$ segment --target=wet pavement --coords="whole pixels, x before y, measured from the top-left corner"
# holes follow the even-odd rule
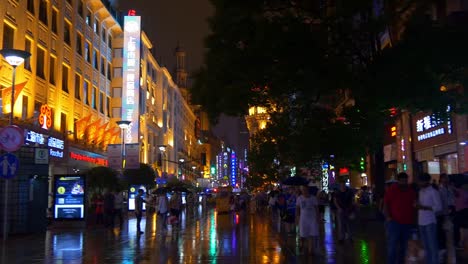
[[[203,211],[200,206],[197,210],[182,214],[179,227],[169,227],[167,231],[162,229],[158,217],[150,216],[141,222],[145,228],[143,235],[136,235],[136,220],[132,218],[125,222],[122,230],[116,228],[112,230],[103,228],[52,228],[44,234],[38,234],[19,237],[12,236],[2,248],[0,263],[55,263],[59,264],[90,263],[100,264],[105,263],[210,263],[214,264],[247,263],[385,263],[385,255],[384,231],[381,222],[363,219],[356,220],[354,241],[338,245],[334,235],[334,225],[328,214],[323,224],[322,237],[323,257],[301,255],[299,249],[299,239],[293,234],[285,232],[284,227],[279,221],[265,213],[253,214],[248,213],[218,214],[212,207]]]

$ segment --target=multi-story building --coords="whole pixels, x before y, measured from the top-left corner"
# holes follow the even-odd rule
[[[47,195],[54,192],[53,179],[59,175],[84,173],[92,167],[111,165],[108,156],[109,145],[122,143],[122,131],[115,122],[128,119],[132,124],[123,135],[126,142],[136,147],[136,161],[152,165],[161,174],[177,176],[181,166],[177,161],[181,158],[188,160],[199,160],[200,155],[194,150],[197,144],[196,131],[196,116],[167,69],[158,64],[152,53],[152,42],[139,26],[139,18],[133,15],[125,17],[114,10],[109,1],[93,0],[0,0],[0,50],[11,48],[28,51],[32,56],[16,69],[14,116],[13,122],[25,131],[24,145],[15,153],[21,161],[14,179],[10,180],[10,199],[9,208],[13,208],[10,217],[10,232],[26,232],[32,230],[28,222],[34,212],[45,216],[45,208],[50,207],[52,198],[47,206]],[[12,68],[2,57],[0,64],[1,112],[1,127],[7,126],[11,103],[8,94],[12,83]],[[36,198],[31,202],[28,193],[32,179],[41,179],[42,193],[35,197],[45,197],[46,202]],[[45,207],[33,212],[29,210],[31,203]],[[0,189],[6,184],[2,179]]]

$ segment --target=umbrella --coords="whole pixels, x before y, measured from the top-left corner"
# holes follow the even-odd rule
[[[167,187],[162,187],[158,188],[152,193],[157,194],[163,194],[171,191],[171,189]]]
[[[389,179],[391,180],[388,180],[384,183],[388,184],[397,183],[398,181],[394,179]]]
[[[309,182],[309,180],[305,178],[298,176],[293,176],[295,177],[290,177],[283,181],[282,183],[285,185],[299,186],[303,185],[307,185]]]

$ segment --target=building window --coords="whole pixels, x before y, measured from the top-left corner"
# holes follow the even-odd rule
[[[102,41],[106,43],[107,41],[107,33],[105,29],[106,28],[103,28],[101,33]]]
[[[107,109],[106,107],[107,111],[107,116],[110,117],[111,111],[111,105],[110,103],[111,99],[108,95],[106,98],[106,103]]]
[[[87,12],[88,10],[86,17],[86,24],[89,26],[91,26],[91,21],[92,23],[91,18],[91,12],[92,14],[91,10],[88,9]]]
[[[99,36],[100,23],[99,20],[95,19],[93,26],[93,29],[95,33]]]
[[[81,100],[80,90],[81,86],[81,76],[79,74],[75,74],[75,87],[74,85],[75,93],[75,98],[79,100]]]
[[[6,23],[4,23],[3,32],[3,43],[2,48],[5,49],[10,49],[14,48],[14,41],[15,29]]]
[[[28,118],[28,96],[24,95],[23,94],[22,101],[22,119],[24,120]]]
[[[87,105],[89,105],[89,89],[90,85],[89,81],[85,80],[83,83],[83,95],[84,103]]]
[[[93,67],[98,70],[99,64],[99,62],[98,53],[96,49],[94,49],[93,52]]]
[[[85,44],[85,58],[86,62],[91,63],[91,46],[90,42],[86,41]]]
[[[46,0],[42,0],[40,1],[39,12],[39,20],[42,22],[46,25],[48,25],[47,12],[47,2]]]
[[[118,87],[116,87],[112,89],[112,91],[113,89],[112,94],[114,98],[118,98],[122,97],[122,88]]]
[[[67,132],[67,117],[65,113],[61,113],[60,120],[60,131],[63,135],[64,134]]]
[[[114,52],[113,51],[114,58],[122,58],[123,56],[123,49],[119,48],[117,48],[113,50]]]
[[[45,70],[44,68],[46,64],[45,63],[45,51],[41,48],[37,47],[36,68],[36,76],[41,78],[44,79],[45,79]]]
[[[71,45],[71,24],[67,21],[65,21],[64,26],[64,42],[69,45]]]
[[[35,14],[35,10],[34,5],[35,0],[28,0],[27,3],[27,11],[28,11],[32,14],[34,15]]]
[[[111,63],[108,63],[107,66],[107,79],[110,80],[111,80],[112,76],[111,75],[111,71],[112,67]]]
[[[49,71],[49,83],[53,85],[56,85],[56,77],[55,72],[56,58],[52,56],[50,56]]]
[[[112,37],[110,34],[108,37],[108,47],[112,49]]]
[[[58,34],[58,9],[57,11],[54,7],[52,10],[52,23],[51,28],[53,33]]]
[[[96,103],[98,90],[96,87],[93,87],[93,91],[91,97],[91,104],[92,108],[97,110],[97,101]]]
[[[121,107],[113,107],[112,110],[112,117],[115,118],[121,118]]]
[[[100,71],[101,69],[101,74],[104,75],[106,74],[105,68],[106,62],[105,58],[103,57],[101,57],[101,67]]]
[[[83,38],[81,34],[77,34],[76,45],[76,52],[80,55],[82,56],[83,54],[83,47],[82,49],[83,43]]]
[[[27,51],[31,53],[32,46],[32,42],[29,38],[25,38],[25,51]],[[29,71],[31,71],[31,66],[30,59],[32,58],[28,57],[24,62],[24,68]]]
[[[62,90],[67,93],[69,93],[68,80],[69,82],[69,68],[67,67],[68,66],[62,65]]]
[[[80,17],[84,18],[84,8],[83,1],[81,0],[79,2],[78,0],[78,4],[77,11],[80,16]]]
[[[99,94],[99,111],[104,114],[104,93],[102,92],[100,93]]]
[[[113,72],[113,74],[114,78],[118,78],[122,77],[122,68],[120,67],[114,67]]]

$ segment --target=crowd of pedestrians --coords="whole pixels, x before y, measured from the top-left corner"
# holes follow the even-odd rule
[[[453,263],[455,259],[454,248],[462,249],[466,239],[462,234],[468,223],[467,213],[468,207],[468,198],[466,186],[454,186],[445,174],[440,175],[439,184],[432,182],[430,174],[422,173],[417,180],[418,184],[408,185],[408,175],[400,172],[397,176],[398,182],[388,187],[385,194],[383,204],[385,218],[387,241],[387,263],[405,263],[405,261],[419,261],[417,253],[407,252],[409,239],[419,240],[424,252],[425,263],[431,264],[440,263],[447,259]]]
[[[299,188],[292,186],[287,187],[283,190],[275,190],[268,193],[259,192],[253,196],[252,201],[256,208],[250,212],[261,210],[267,206],[273,220],[279,219],[284,226],[285,232],[290,236],[295,235],[296,227],[301,241],[303,254],[313,254],[320,255],[319,231],[324,220],[323,213],[326,205],[330,210],[330,221],[335,222],[335,233],[339,244],[353,241],[353,224],[359,213],[360,208],[365,207],[380,211],[384,216],[384,223],[386,239],[387,257],[386,263],[455,263],[456,255],[456,250],[463,250],[468,240],[466,232],[468,225],[468,190],[466,185],[455,185],[446,174],[440,175],[438,183],[433,181],[431,175],[424,173],[420,175],[410,185],[407,173],[399,173],[394,181],[389,181],[386,186],[384,194],[381,199],[372,198],[367,188],[363,188],[357,192],[349,187],[343,182],[339,183],[339,187],[331,192],[317,191],[315,187],[303,186]]]

